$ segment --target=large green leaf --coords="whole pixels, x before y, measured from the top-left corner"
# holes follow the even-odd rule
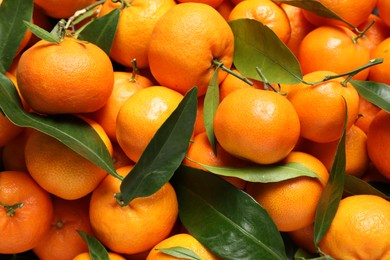
[[[355,26],[345,20],[336,13],[331,10],[323,4],[318,0],[274,0],[274,2],[278,2],[287,4],[295,6],[312,12],[320,16],[337,20],[341,21],[346,24],[346,25],[351,27],[354,28]]]
[[[38,114],[26,112],[22,106],[17,92],[15,87],[10,79],[0,73],[0,108],[7,118],[16,125],[23,127],[30,127],[42,132],[57,139],[79,154],[92,162],[114,176],[121,178],[116,172],[112,159],[105,145],[99,136],[93,128],[83,120],[77,117],[70,115],[43,116]]]
[[[180,165],[185,156],[193,130],[196,116],[197,106],[197,95],[198,91],[195,86],[186,94],[178,106],[157,131],[145,149],[140,158],[131,171],[123,180],[120,187],[120,198],[125,206],[137,197],[145,197],[151,195],[160,189],[165,183],[169,181],[175,171]]]
[[[234,34],[235,43],[234,58],[234,64],[241,73],[246,76],[260,81],[264,81],[263,77],[258,74],[255,67],[258,67],[268,82],[273,83],[282,83],[289,84],[301,82],[302,74],[298,60],[288,48],[269,27],[253,19],[238,19],[229,22]]]
[[[217,67],[212,77],[209,85],[206,92],[204,100],[204,107],[203,111],[204,115],[204,124],[206,131],[207,136],[213,150],[216,155],[216,140],[214,132],[214,117],[219,104],[220,99],[219,90],[218,79],[218,75],[219,67]]]
[[[80,33],[79,38],[95,44],[105,51],[107,55],[109,55],[118,24],[120,13],[120,9],[117,8],[109,13],[99,18],[95,19],[84,28]]]
[[[0,4],[0,73],[5,73],[10,67],[21,42],[25,34],[27,29],[24,25],[23,21],[31,21],[32,16],[33,4],[33,0],[3,0],[2,4]]]
[[[346,162],[345,139],[347,119],[348,117],[347,104],[344,98],[344,100],[346,109],[345,116],[343,132],[341,137],[338,143],[334,160],[330,171],[330,175],[328,181],[320,198],[316,211],[314,226],[314,241],[316,245],[320,242],[327,231],[332,222],[338,208],[339,203],[343,194],[344,189],[344,185]]]
[[[238,259],[242,260],[249,259],[287,259],[282,238],[276,226],[267,212],[251,196],[215,175],[193,168],[181,166],[172,178],[171,182],[174,186],[177,193],[179,204],[179,216],[182,223],[189,232],[210,250],[224,259]]]
[[[385,84],[376,82],[368,81],[355,80],[351,80],[350,82],[355,88],[358,92],[360,96],[361,96],[370,102],[383,109],[387,111],[388,112],[390,112],[390,86],[389,86]]]
[[[257,165],[244,167],[231,167],[213,166],[195,162],[209,171],[215,174],[226,176],[239,178],[251,182],[260,182],[262,183],[277,182],[294,178],[306,176],[306,177],[319,178],[321,179],[321,177],[304,165],[300,163],[292,162],[287,163],[283,164],[261,165]]]
[[[80,236],[88,246],[89,252],[90,255],[92,260],[109,260],[109,256],[107,251],[105,247],[94,237],[88,234],[81,230],[77,230],[77,231]]]
[[[390,200],[390,197],[363,180],[354,176],[348,175],[345,176],[344,191],[347,193],[351,195],[365,194],[369,194],[379,196],[384,198],[385,199]]]

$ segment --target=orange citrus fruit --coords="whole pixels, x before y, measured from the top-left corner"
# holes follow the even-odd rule
[[[307,251],[314,254],[318,253],[317,247],[315,246],[314,241],[314,226],[313,224],[309,224],[309,225],[294,231],[288,232],[289,237],[291,238],[294,243],[294,244]]]
[[[96,2],[96,0],[34,0],[34,3],[38,6],[44,10],[45,14],[53,18],[68,18],[72,16],[76,11],[84,8]]]
[[[337,73],[345,73],[353,70],[368,63],[370,59],[370,51],[365,43],[366,39],[359,38],[354,42],[355,33],[346,27],[340,26],[323,26],[315,28],[311,31],[303,38],[299,48],[298,60],[300,62],[303,74],[306,74],[314,71],[323,70],[333,71]],[[364,80],[368,77],[369,69],[364,69],[357,74],[352,78],[359,80]]]
[[[108,99],[112,91],[114,80],[113,67],[109,58],[102,49],[91,43],[83,42],[70,37],[65,37],[65,39],[58,44],[52,43],[42,40],[37,43],[24,52],[19,61],[17,71],[17,80],[18,86],[23,97],[31,108],[37,112],[47,114],[72,113],[81,113],[92,112],[97,110],[104,106]]]
[[[216,10],[223,16],[226,21],[228,21],[229,16],[231,11],[234,7],[234,4],[229,0],[223,0],[221,4],[220,5],[216,7]]]
[[[299,118],[293,106],[286,98],[275,92],[250,88],[244,88],[235,91],[225,97],[218,107],[214,119],[214,129],[216,138],[224,150],[237,157],[246,159],[261,164],[271,164],[279,161],[283,159],[292,151],[298,140],[300,132]]]
[[[147,256],[146,260],[166,260],[170,259],[172,260],[177,258],[163,253],[160,249],[165,249],[175,247],[183,247],[190,250],[203,260],[215,260],[220,259],[215,255],[197,240],[196,238],[189,234],[185,233],[180,233],[169,237],[159,243],[152,248]]]
[[[234,37],[231,29],[227,22],[215,9],[208,5],[199,3],[181,3],[168,10],[158,21],[153,30],[148,52],[150,70],[155,79],[162,85],[173,89],[183,94],[195,86],[199,89],[198,96],[204,95],[209,84],[216,67],[213,63],[216,61],[223,63],[225,67],[230,68],[232,64],[234,47]],[[220,70],[218,74],[218,82],[221,82],[228,74],[224,71]]]
[[[384,110],[380,110],[375,117],[371,123],[368,131],[367,138],[367,148],[369,157],[374,165],[379,171],[383,175],[390,180],[390,161],[388,160],[388,156],[390,153],[390,138],[389,134],[390,128],[390,114]]]
[[[315,157],[306,153],[292,151],[283,162],[295,162],[300,163],[307,167],[318,175],[322,180],[318,178],[303,177],[299,177],[283,181],[271,183],[254,183],[248,182],[246,189],[248,193],[266,209],[280,231],[288,232],[300,229],[314,222],[315,214],[318,203],[323,190],[328,179],[328,172],[325,166]]]
[[[289,40],[291,33],[291,28],[288,16],[286,14],[282,8],[270,0],[247,0],[239,3],[234,7],[230,13],[228,21],[239,19],[253,19],[258,21],[267,26],[285,43]]]
[[[113,251],[122,254],[135,254],[143,252],[150,249],[169,235],[176,221],[178,214],[178,204],[175,191],[169,182],[164,185],[155,193],[149,196],[133,199],[128,206],[121,206],[113,195],[119,192],[120,181],[109,174],[93,192],[90,202],[90,219],[96,238],[106,246]],[[118,175],[125,176],[130,172],[132,166],[128,166],[117,169]]]
[[[144,88],[136,92],[127,100],[118,113],[116,131],[117,141],[125,153],[132,161],[137,162],[146,147],[156,132],[165,121],[176,108],[181,101],[183,97],[180,93],[166,87],[160,86],[151,86],[153,87]]]
[[[116,141],[116,119],[120,109],[130,96],[140,89],[146,87],[152,86],[153,84],[151,80],[146,77],[140,75],[136,75],[133,79],[132,77],[132,73],[128,72],[116,71],[114,73],[114,84],[112,92],[105,105],[100,109],[96,111],[89,115],[92,118],[103,127],[105,131],[111,140]]]
[[[384,40],[380,43],[373,49],[372,48],[371,57],[374,58],[381,58],[383,59],[383,63],[373,66],[370,68],[369,73],[368,80],[373,81],[390,85],[390,77],[388,73],[388,70],[390,66],[390,37]]]
[[[353,0],[319,0],[323,5],[338,15],[343,19],[356,27],[363,23],[367,17],[371,14],[375,7],[378,0],[355,1]],[[309,11],[304,10],[304,13],[306,18],[312,23],[317,26],[326,25],[345,25],[345,23],[341,21],[334,19],[323,17]]]
[[[325,143],[334,141],[340,138],[342,134],[346,112],[346,108],[348,108],[348,118],[346,128],[348,130],[357,118],[358,112],[359,97],[357,91],[349,82],[343,87],[342,82],[346,79],[338,76],[338,78],[318,83],[313,85],[301,84],[301,86],[289,90],[287,97],[296,109],[300,120],[301,130],[301,136],[314,142]],[[336,73],[328,71],[316,71],[311,73],[304,75],[303,79],[308,82],[319,82],[326,76],[336,75]]]
[[[307,21],[303,14],[303,9],[287,4],[283,3],[279,6],[285,11],[290,23],[291,31],[290,37],[286,43],[287,47],[291,50],[296,57],[298,57],[299,50],[299,46],[302,40],[309,32],[315,28],[311,23]]]
[[[149,66],[148,55],[148,48],[154,26],[161,16],[176,4],[174,0],[134,0],[130,1],[125,1],[125,5],[121,10],[116,32],[111,49],[110,56],[114,61],[127,67],[131,67],[132,65],[131,60],[136,59],[139,68],[145,68]],[[100,11],[100,16],[104,16],[116,8],[120,7],[121,3],[112,1],[105,1]]]
[[[375,23],[364,33],[364,37],[368,40],[365,42],[367,46],[370,50],[374,49],[376,46],[387,38],[390,37],[390,28],[384,23],[382,18],[374,14],[370,14],[366,21],[359,26],[358,29],[362,31],[368,27],[373,21]]]
[[[208,139],[206,132],[202,132],[195,136],[190,144],[189,148],[187,152],[186,157],[183,161],[183,164],[192,167],[201,169],[207,171],[209,171],[203,167],[197,163],[213,166],[238,167],[242,167],[248,165],[248,162],[242,160],[235,157],[228,153],[217,143],[216,155]],[[245,181],[241,179],[233,177],[220,176],[224,179],[242,190],[245,186]]]
[[[2,147],[2,159],[4,171],[5,170],[22,171],[27,172],[27,169],[25,161],[24,150],[27,139],[28,138],[29,128],[25,128],[21,134],[16,138],[15,138]]]
[[[182,3],[194,2],[195,3],[201,3],[209,5],[213,7],[214,8],[216,8],[221,5],[221,3],[225,0],[177,0],[177,2]]]
[[[91,260],[91,256],[89,252],[85,252],[83,253],[82,253],[73,258],[72,260]],[[112,252],[108,252],[109,260],[126,260],[126,258],[125,258],[119,254]]]
[[[352,125],[346,134],[345,142],[346,160],[346,166],[345,173],[357,177],[361,177],[365,173],[368,168],[369,164],[369,159],[366,146],[367,142],[367,136],[360,128],[355,125]],[[339,140],[337,140],[332,142],[326,143],[307,142],[304,151],[314,156],[320,160],[326,167],[330,171],[334,162],[334,158],[338,144]]]
[[[54,215],[51,224],[50,232],[42,239],[38,245],[33,248],[33,252],[42,260],[49,260],[53,259],[62,260],[66,260],[71,259],[81,253],[88,251],[87,245],[77,232],[77,229],[92,235],[92,228],[89,219],[89,201],[90,195],[76,200],[65,200],[54,196],[52,197],[54,210]]]
[[[53,214],[53,207],[50,195],[35,182],[26,172],[12,171],[4,171],[0,173],[0,254],[15,254],[30,250],[38,244],[45,236],[49,231]]]
[[[369,127],[371,123],[376,114],[381,110],[379,107],[368,101],[364,98],[360,96],[359,101],[359,113],[358,118],[355,123],[355,125],[362,129],[367,135]]]
[[[64,144],[52,137],[35,130],[29,134],[25,147],[25,157],[27,169],[36,182],[46,190],[51,193],[61,198],[71,200],[83,197],[94,190],[107,174],[107,172],[69,148]],[[110,154],[112,154],[112,146],[110,141],[101,126],[89,119],[82,118],[93,127],[105,144]]]
[[[385,0],[377,0],[377,10],[379,15],[384,22],[387,26],[390,26],[390,5],[389,1]]]
[[[327,232],[319,244],[320,249],[325,253],[336,259],[390,259],[390,202],[380,197],[373,195],[354,195],[341,200],[333,220]]]

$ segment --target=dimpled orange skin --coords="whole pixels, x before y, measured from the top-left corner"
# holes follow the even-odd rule
[[[156,132],[159,128],[176,108],[181,101],[183,97],[180,93],[166,87],[160,86],[152,86],[140,90],[133,94],[125,103],[121,108],[118,114],[116,131],[117,141],[125,153],[132,161],[137,162],[148,144]]]
[[[238,19],[254,19],[262,23],[267,26],[285,43],[289,40],[291,33],[291,28],[290,23],[288,17],[282,8],[273,2],[269,0],[247,0],[239,3],[233,8],[229,16],[228,20],[230,21]]]
[[[27,103],[34,111],[46,114],[73,113],[83,113],[96,111],[104,105],[109,97],[112,91],[114,81],[113,66],[108,56],[105,52],[95,45],[91,43],[82,42],[66,36],[63,41],[59,44],[52,43],[42,40],[37,43],[24,52],[19,61],[17,71],[17,81],[20,92]]]
[[[316,142],[323,143],[331,142],[340,138],[343,130],[346,108],[343,98],[344,97],[348,107],[348,118],[346,127],[347,131],[353,124],[357,117],[358,113],[359,96],[357,92],[349,82],[345,87],[340,83],[345,79],[339,76],[339,78],[312,85],[305,85],[301,84],[301,87],[295,88],[290,90],[287,97],[296,109],[300,119],[302,137]],[[320,81],[325,75],[337,75],[333,72],[327,71],[318,71],[304,75],[304,80],[311,82]]]
[[[271,164],[279,161],[286,157],[292,150],[297,143],[300,133],[299,118],[293,106],[286,98],[275,92],[250,88],[244,88],[235,91],[225,97],[218,107],[214,119],[214,129],[216,137],[222,148],[232,155],[252,161],[261,164]]]
[[[387,0],[378,0],[377,3],[377,8],[379,16],[381,17],[386,25],[390,27],[390,2]]]
[[[234,48],[234,38],[232,30],[224,18],[212,7],[204,4],[196,3],[182,3],[173,7],[162,16],[156,24],[153,31],[149,47],[149,66],[152,74],[159,84],[174,89],[183,95],[196,85],[199,89],[198,96],[201,96],[205,94],[215,69],[213,65],[213,60],[215,59],[223,63],[226,67],[230,68],[232,64]],[[226,72],[220,70],[218,74],[218,82],[220,82],[227,76]]]
[[[370,59],[370,51],[365,43],[365,39],[359,38],[355,44],[352,40],[357,35],[346,27],[340,26],[322,26],[316,28],[311,31],[303,38],[299,48],[298,60],[300,62],[303,74],[305,74],[319,70],[324,70],[333,71],[339,74],[348,72],[353,70],[368,63]],[[366,80],[370,69],[365,69],[356,74],[352,79],[361,80]]]
[[[354,195],[341,200],[335,216],[327,232],[319,244],[320,250],[336,259],[390,259],[390,202],[380,197],[373,195]]]
[[[295,178],[279,182],[267,183],[252,183],[248,182],[246,189],[247,192],[266,209],[275,223],[279,230],[287,232],[297,230],[306,226],[314,222],[317,205],[329,176],[327,169],[318,159],[311,155],[302,152],[292,151],[282,163],[295,162],[300,163],[307,167],[317,174],[322,180],[318,178],[302,177]]]
[[[149,64],[148,57],[148,47],[153,29],[156,23],[163,14],[177,3],[173,0],[134,0],[130,1],[126,1],[130,5],[121,9],[120,17],[110,53],[110,57],[117,62],[127,67],[132,67],[132,60],[136,59],[138,68],[147,68]],[[120,6],[121,2],[105,1],[98,16],[103,16],[107,14]]]
[[[377,65],[370,68],[370,73],[368,77],[369,80],[390,85],[390,77],[388,72],[390,67],[390,37],[379,43],[373,50],[372,48],[371,57],[374,58],[382,58],[383,62],[382,63]]]
[[[91,224],[97,239],[113,251],[122,254],[137,254],[149,250],[155,245],[167,237],[170,233],[176,222],[178,214],[178,204],[175,191],[169,182],[165,184],[156,192],[150,196],[137,198],[131,201],[129,205],[121,207],[113,195],[120,192],[120,187],[121,181],[109,174],[93,192],[90,202],[90,218]],[[127,166],[117,169],[118,175],[125,176],[131,171],[133,166]]]
[[[43,9],[48,16],[55,18],[68,18],[73,15],[76,11],[84,8],[96,2],[96,0],[34,0],[34,3]]]
[[[390,129],[390,114],[384,110],[382,110],[377,113],[370,125],[367,136],[367,144],[368,154],[371,160],[374,165],[383,176],[390,180],[390,161],[388,157],[390,153],[390,137],[389,133]]]
[[[46,235],[49,231],[53,214],[53,205],[49,194],[36,183],[27,172],[11,171],[0,172],[0,201],[7,205],[13,205],[19,203],[23,203],[23,207],[17,208],[13,216],[8,216],[4,206],[0,206],[0,254],[15,254],[30,250],[38,244]]]

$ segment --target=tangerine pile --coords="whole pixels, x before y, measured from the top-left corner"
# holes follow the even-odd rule
[[[198,89],[198,106],[194,130],[183,164],[207,171],[201,164],[224,167],[239,167],[300,163],[315,173],[320,178],[300,177],[272,183],[249,182],[237,177],[220,177],[248,194],[266,210],[279,231],[288,235],[294,245],[314,255],[326,254],[337,259],[390,259],[390,202],[378,195],[344,195],[328,231],[318,245],[314,244],[314,224],[317,206],[330,175],[338,143],[345,129],[346,173],[367,182],[390,184],[390,113],[361,96],[350,82],[350,79],[390,84],[390,3],[385,0],[352,1],[320,0],[322,4],[339,15],[347,24],[280,1],[262,0],[139,0],[127,1],[61,0],[34,0],[33,24],[52,29],[61,18],[68,19],[77,11],[91,5],[99,19],[119,7],[120,15],[111,51],[107,54],[96,44],[82,40],[68,27],[58,44],[32,37],[29,29],[15,54],[13,64],[5,74],[15,85],[26,112],[44,115],[74,115],[92,126],[104,143],[115,164],[116,172],[123,177],[130,173],[156,132],[177,107],[187,92],[195,85]],[[14,124],[4,114],[0,114],[0,254],[16,254],[29,252],[38,259],[90,259],[87,246],[76,231],[80,230],[95,237],[109,252],[109,259],[176,259],[159,249],[177,247],[189,249],[203,259],[220,259],[217,254],[198,241],[182,224],[179,217],[180,206],[174,187],[168,182],[150,196],[135,199],[127,206],[120,205],[114,195],[120,191],[120,181],[51,136],[31,128],[23,128]],[[303,73],[302,82],[295,84],[271,84],[252,79],[253,86],[237,78],[231,72],[245,77],[234,65],[235,38],[229,23],[238,19],[254,19],[270,28],[297,58]],[[216,148],[211,144],[205,123],[205,96],[216,69],[220,96],[213,120]],[[383,63],[348,75],[374,58],[384,58]],[[348,116],[344,129],[346,111]]]

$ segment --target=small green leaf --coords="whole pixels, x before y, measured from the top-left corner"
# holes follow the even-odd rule
[[[344,191],[352,195],[365,194],[369,194],[379,196],[384,198],[385,199],[390,200],[390,197],[385,194],[369,184],[363,180],[354,176],[348,175],[345,176]]]
[[[318,0],[274,0],[274,2],[278,2],[287,4],[295,6],[306,10],[314,13],[320,16],[333,19],[338,20],[344,23],[348,26],[352,28],[355,28],[355,26],[345,20],[336,13],[331,10],[323,4]]]
[[[196,116],[197,104],[197,95],[198,91],[195,86],[186,94],[178,106],[158,130],[153,137],[148,145],[145,149],[140,158],[131,171],[123,180],[120,187],[121,197],[125,205],[129,204],[132,200],[138,197],[143,197],[150,196],[161,188],[164,184],[168,182],[176,170],[180,165],[185,156],[193,130]]]
[[[55,138],[85,158],[89,160],[109,173],[116,177],[121,179],[122,177],[117,174],[111,157],[105,145],[99,136],[93,128],[83,120],[77,117],[70,115],[43,116],[38,114],[26,112],[23,108],[20,101],[16,88],[10,79],[0,73],[0,109],[10,121],[19,126],[24,127],[30,127],[35,129]]]
[[[177,194],[179,205],[179,216],[181,221],[187,230],[198,240],[210,250],[223,259],[238,259],[242,260],[249,259],[287,259],[283,241],[280,233],[266,210],[259,205],[251,196],[215,175],[193,168],[181,166],[171,180]]]
[[[355,88],[358,91],[359,95],[375,105],[387,111],[388,112],[390,112],[390,86],[389,86],[385,84],[376,82],[368,81],[355,80],[351,80],[350,82]]]
[[[300,82],[302,78],[302,74],[298,60],[290,50],[269,27],[253,19],[237,19],[229,22],[233,32],[235,41],[234,60],[234,64],[239,71],[244,75],[250,78],[263,81],[263,78],[256,72],[256,66],[260,69],[267,80],[271,83],[280,83],[291,84]]]
[[[201,259],[196,253],[189,249],[182,247],[173,247],[169,248],[156,248],[156,250],[158,250],[165,254],[181,259],[197,260],[201,260]]]
[[[120,9],[117,8],[105,15],[94,20],[90,23],[80,32],[79,39],[88,41],[95,44],[105,51],[108,56],[110,52],[116,31],[119,19],[120,13]]]
[[[204,100],[204,107],[203,111],[204,115],[204,123],[208,139],[215,154],[216,154],[216,140],[214,132],[214,127],[213,123],[215,114],[219,104],[220,99],[219,92],[218,77],[218,73],[220,66],[217,66],[211,80],[206,92]]]
[[[3,0],[0,6],[0,69],[0,73],[4,73],[8,70],[11,65],[17,51],[23,39],[27,29],[23,24],[23,20],[31,21],[33,8],[33,0]]]
[[[235,177],[251,182],[260,182],[262,183],[277,182],[299,177],[304,177],[319,178],[323,182],[320,176],[304,165],[300,163],[294,162],[289,162],[284,164],[262,165],[258,165],[243,167],[231,167],[213,166],[200,163],[194,161],[189,158],[188,159],[198,164],[206,169],[211,172],[215,174],[224,176]]]
[[[92,260],[109,260],[109,256],[107,251],[106,249],[97,239],[81,230],[77,230],[78,233],[87,245],[89,250],[89,254],[90,254]]]
[[[48,42],[59,44],[60,43],[60,39],[58,35],[53,34],[49,32],[30,22],[24,21],[25,26],[31,30],[31,32],[39,38],[44,40]]]
[[[343,97],[346,109],[343,132],[341,137],[338,143],[334,160],[330,171],[330,175],[328,181],[320,198],[316,211],[314,226],[314,241],[316,245],[320,242],[327,231],[332,222],[338,208],[339,203],[343,194],[344,189],[344,185],[346,162],[345,139],[346,127],[348,115],[347,104]]]

